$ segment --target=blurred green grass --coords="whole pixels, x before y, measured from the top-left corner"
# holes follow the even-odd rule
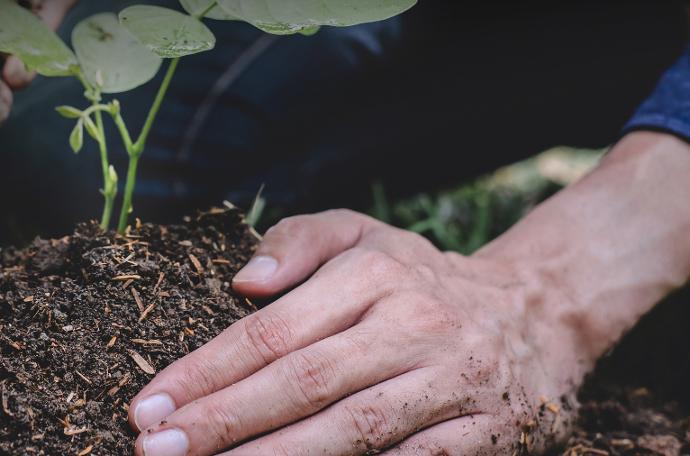
[[[428,193],[422,193],[400,200],[392,200],[387,196],[385,187],[378,181],[372,185],[372,205],[369,214],[387,223],[419,233],[427,237],[442,250],[452,250],[468,255],[504,232],[523,217],[536,205],[561,189],[577,180],[596,166],[606,149],[583,149],[559,146],[520,162],[501,168],[490,174],[459,186]]]

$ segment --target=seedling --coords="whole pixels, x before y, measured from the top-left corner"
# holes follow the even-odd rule
[[[103,112],[113,119],[129,158],[129,162],[117,228],[121,233],[126,230],[130,216],[139,160],[144,152],[149,134],[182,57],[214,49],[216,38],[201,19],[245,21],[267,33],[282,35],[296,34],[313,35],[323,26],[348,26],[387,19],[403,12],[415,5],[416,0],[179,0],[186,13],[158,6],[137,5],[126,8],[117,16],[111,13],[102,13],[87,18],[75,27],[72,34],[72,50],[35,16],[10,0],[0,0],[0,51],[18,56],[28,68],[48,77],[76,77],[85,89],[84,95],[89,105],[82,109],[66,105],[56,108],[59,114],[76,122],[68,139],[72,150],[77,154],[84,145],[84,130],[99,145],[103,182],[104,209],[101,219],[101,229],[109,229],[118,189],[118,175],[109,162],[107,139],[104,130]],[[104,104],[102,96],[125,92],[145,84],[155,77],[164,59],[170,60],[166,73],[138,136],[133,137],[121,114],[121,106],[116,98]]]

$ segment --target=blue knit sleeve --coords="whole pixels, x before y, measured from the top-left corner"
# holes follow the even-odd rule
[[[659,130],[671,132],[690,142],[690,47],[688,47],[683,55],[663,76],[652,94],[638,109],[632,118],[624,127],[623,134],[634,130],[647,129]]]

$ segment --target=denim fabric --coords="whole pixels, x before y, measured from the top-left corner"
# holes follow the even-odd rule
[[[623,132],[626,133],[634,130],[647,129],[666,131],[690,141],[690,47],[688,47],[683,55],[663,76],[651,96],[641,105],[632,118],[625,126]]]

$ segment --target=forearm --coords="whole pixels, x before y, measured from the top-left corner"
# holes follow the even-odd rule
[[[561,305],[545,308],[535,305],[532,310],[563,331],[562,337],[573,334],[583,369],[573,375],[578,378],[629,329],[662,298],[685,283],[690,275],[690,146],[673,136],[657,133],[639,132],[627,135],[610,153],[598,168],[585,178],[542,204],[514,228],[479,252],[476,257],[496,257],[519,265],[525,272],[525,280],[545,289],[561,290]]]

